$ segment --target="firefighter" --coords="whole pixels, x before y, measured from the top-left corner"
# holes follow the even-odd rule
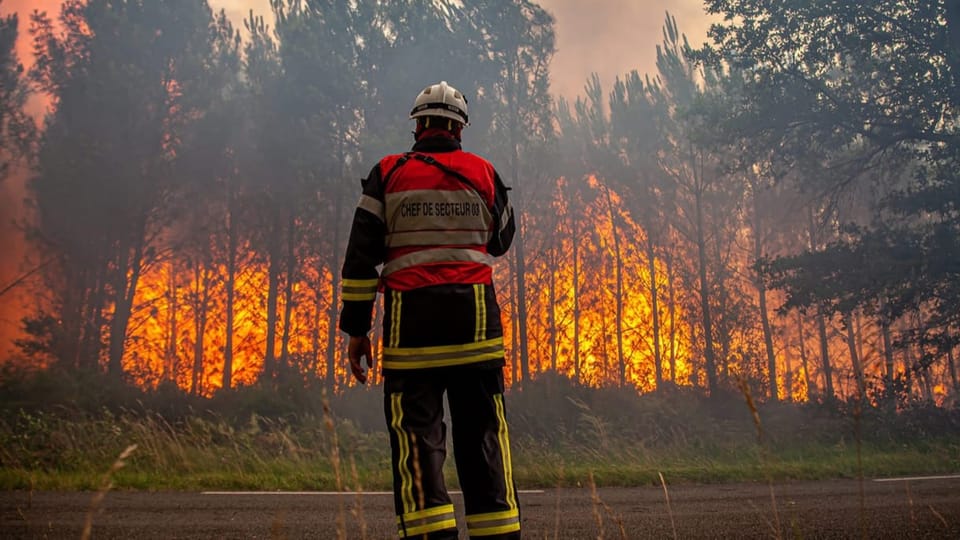
[[[471,538],[520,538],[520,519],[503,398],[504,343],[500,312],[492,280],[492,259],[507,252],[516,226],[506,187],[489,161],[461,149],[461,131],[468,123],[467,99],[455,88],[442,81],[427,87],[417,96],[410,116],[416,123],[413,151],[382,158],[363,182],[343,266],[340,329],[350,335],[348,353],[352,374],[362,384],[375,363],[368,334],[377,293],[384,294],[383,340],[381,369],[384,387],[384,410],[391,446],[394,499],[400,538],[457,538],[457,524],[442,472],[446,450],[443,398],[446,393],[450,414],[455,464],[464,499],[467,530]]]

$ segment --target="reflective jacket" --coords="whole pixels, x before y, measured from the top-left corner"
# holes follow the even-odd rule
[[[383,370],[428,368],[470,364],[503,364],[503,342],[499,308],[492,282],[492,259],[508,251],[516,227],[506,188],[492,165],[481,157],[462,151],[458,141],[443,136],[418,140],[412,152],[384,157],[363,181],[363,191],[355,213],[342,273],[342,308],[339,328],[352,336],[365,335],[370,330],[373,306],[378,291],[384,293]]]

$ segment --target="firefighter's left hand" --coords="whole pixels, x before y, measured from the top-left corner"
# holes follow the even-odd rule
[[[361,384],[365,384],[367,377],[367,371],[361,362],[362,357],[366,357],[367,366],[372,370],[375,364],[375,360],[372,354],[370,338],[366,336],[351,336],[349,340],[348,349],[348,354],[351,370],[353,375]]]

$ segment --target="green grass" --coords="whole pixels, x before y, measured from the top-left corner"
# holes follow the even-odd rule
[[[506,393],[516,481],[523,488],[587,486],[614,486],[658,485],[661,472],[668,483],[756,482],[960,473],[960,410],[921,402],[862,408],[846,403],[753,403],[747,391],[721,393],[709,398],[691,389],[675,388],[639,395],[631,389],[582,387],[562,378],[542,376],[521,390]],[[344,489],[385,490],[391,488],[388,439],[382,416],[382,392],[359,388],[330,396],[315,389],[242,388],[210,400],[186,396],[171,387],[148,393],[126,387],[112,393],[50,391],[61,387],[40,376],[38,380],[0,380],[0,489],[99,490],[104,484],[104,476],[127,446],[138,446],[123,467],[110,473],[116,488],[146,490],[325,490]],[[446,471],[450,487],[458,486],[451,454]]]
[[[337,468],[342,489],[386,490],[390,488],[388,440],[384,431],[362,432],[345,421],[332,428],[324,421],[303,417],[297,425],[256,417],[239,426],[214,418],[193,417],[174,425],[153,414],[106,414],[96,418],[68,419],[45,413],[21,414],[14,423],[0,422],[0,490],[97,490],[105,472],[128,444],[139,446],[123,468],[113,474],[114,485],[121,489],[154,490],[337,490]],[[513,440],[515,478],[522,488],[587,486],[591,474],[597,486],[657,485],[659,472],[672,484],[804,480],[960,472],[960,437],[930,438],[910,444],[864,443],[861,449],[862,470],[857,466],[856,444],[844,439],[834,443],[782,441],[762,450],[754,440],[741,435],[723,440],[683,438],[682,442],[652,445],[624,438],[608,438],[593,444],[568,438],[550,442],[522,433]],[[452,457],[448,460],[447,475],[451,486],[457,486]]]

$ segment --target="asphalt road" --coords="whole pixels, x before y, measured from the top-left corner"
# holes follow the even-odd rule
[[[779,484],[772,487],[764,484],[688,485],[668,486],[669,503],[662,487],[606,488],[595,491],[588,488],[569,488],[520,493],[524,538],[563,539],[606,538],[889,538],[893,539],[960,538],[960,477],[952,478],[885,482],[863,481],[863,497],[857,480]],[[344,538],[396,538],[391,497],[387,494],[329,494],[307,493],[237,494],[181,492],[109,492],[94,513],[89,512],[94,493],[60,492],[0,492],[0,539],[38,538],[80,538],[86,518],[91,515],[93,539],[174,539],[337,538],[340,531]],[[460,495],[454,495],[459,523],[463,524]]]

